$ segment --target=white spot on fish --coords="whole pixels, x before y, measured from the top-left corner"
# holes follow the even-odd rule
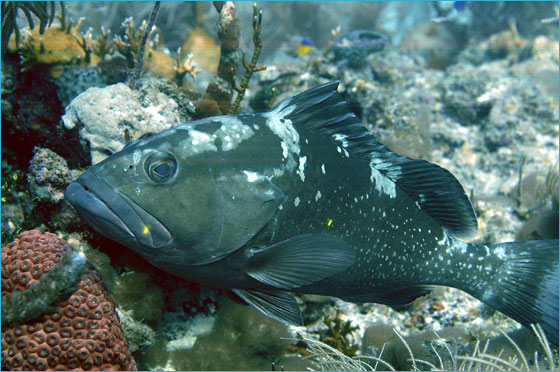
[[[273,111],[261,114],[266,120],[267,127],[280,139],[283,152],[283,156],[287,159],[286,164],[280,169],[273,169],[273,174],[269,177],[273,177],[279,174],[283,174],[285,169],[292,170],[296,167],[295,155],[299,155],[300,151],[299,140],[299,135],[293,125],[292,121],[288,119],[285,119],[285,116],[290,114],[295,108],[295,106],[288,106],[287,103],[279,106]]]
[[[323,163],[321,166],[322,173],[325,174],[326,174],[325,166]]]
[[[371,182],[375,185],[376,190],[380,193],[386,194],[391,198],[396,198],[396,186],[394,182],[383,174],[381,174],[372,161],[370,164],[371,173],[370,178]]]
[[[196,130],[196,127],[180,126],[180,130],[176,130],[178,136],[182,132],[186,132],[186,138],[178,143],[181,148],[184,155],[189,156],[211,151],[217,151],[216,140],[220,138],[222,145],[222,151],[228,151],[236,148],[240,143],[249,138],[254,134],[253,130],[249,126],[244,124],[240,119],[234,116],[226,116],[219,118],[222,124],[218,130],[211,134],[201,131]]]
[[[192,129],[188,131],[190,142],[189,140],[180,142],[183,146],[184,150],[190,152],[190,156],[191,155],[202,153],[210,151],[217,151],[217,148],[215,144],[215,135],[210,136],[210,135],[204,132],[199,131]]]
[[[300,202],[300,198],[298,197],[297,196],[294,200],[294,206],[297,207],[299,206]]]
[[[333,134],[332,137],[336,140],[341,142],[343,147],[347,147],[348,145],[348,141],[346,140],[347,136],[343,134],[337,133]]]
[[[288,148],[285,142],[283,140],[281,143],[283,157],[284,159],[288,157]]]
[[[318,190],[315,196],[315,201],[318,201],[321,197],[321,192],[319,191]]]
[[[252,182],[256,181],[259,177],[259,175],[257,173],[245,170],[244,173],[246,174],[248,182],[252,183]]]
[[[299,158],[299,166],[297,171],[296,171],[297,173],[300,177],[303,183],[305,180],[305,176],[304,171],[305,165],[307,158],[308,157],[304,156]]]
[[[138,187],[135,187],[135,192],[138,197],[141,193],[140,187],[136,186]]]
[[[507,258],[506,252],[504,247],[500,246],[497,247],[493,249],[493,251],[496,256],[500,259],[502,260],[506,260]]]

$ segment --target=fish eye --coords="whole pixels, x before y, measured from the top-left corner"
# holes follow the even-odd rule
[[[171,155],[167,153],[161,152],[151,154],[146,160],[145,163],[145,170],[147,174],[151,180],[158,183],[165,182],[172,178],[175,173],[177,168],[177,164],[175,158]]]

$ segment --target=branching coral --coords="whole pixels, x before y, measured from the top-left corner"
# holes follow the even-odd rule
[[[134,25],[134,21],[132,17],[129,17],[124,20],[121,27],[125,29],[125,33],[123,37],[116,35],[114,41],[118,51],[127,58],[129,68],[133,68],[138,58],[142,42],[143,35],[147,32],[148,24],[144,19],[137,30]],[[153,48],[156,43],[157,45],[158,37],[155,35],[156,27],[152,27],[147,34],[147,44],[148,48]]]
[[[240,113],[242,102],[251,77],[254,72],[266,69],[264,65],[258,66],[257,62],[262,46],[261,28],[262,24],[262,11],[259,11],[255,3],[253,7],[253,40],[255,48],[250,62],[248,64],[243,53],[242,61],[246,71],[239,85],[235,82],[238,62],[239,26],[233,2],[215,2],[216,8],[220,14],[220,19],[218,27],[218,35],[222,45],[217,79],[209,84],[206,91],[196,107],[197,117],[205,117],[219,115]],[[237,97],[232,105],[231,101],[233,90],[237,91]]]
[[[321,339],[322,341],[338,350],[344,354],[351,357],[355,355],[359,349],[359,345],[352,342],[351,334],[360,328],[357,326],[353,326],[351,320],[343,321],[340,312],[337,311],[336,315],[332,317],[327,314],[324,317],[324,322],[328,329],[321,334]]]
[[[228,114],[238,114],[241,110],[241,102],[243,98],[251,77],[254,72],[261,71],[266,69],[266,65],[256,65],[262,48],[261,25],[262,27],[262,10],[258,12],[256,2],[253,7],[253,41],[255,48],[250,63],[247,63],[245,57],[245,52],[243,52],[242,62],[246,70],[239,85],[235,85],[235,79],[232,83],[233,88],[238,92],[237,96]]]
[[[202,71],[202,70],[194,66],[192,63],[194,55],[192,53],[187,55],[187,57],[184,62],[180,62],[181,51],[179,47],[175,61],[174,72],[175,70],[175,81],[178,86],[181,86],[184,76],[188,73],[194,78],[192,79],[196,78],[196,74]]]

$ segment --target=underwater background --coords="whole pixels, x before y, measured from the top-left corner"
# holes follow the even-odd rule
[[[339,91],[377,139],[398,154],[428,160],[450,171],[460,181],[472,202],[478,218],[479,233],[472,241],[482,243],[558,238],[559,55],[557,2],[264,2],[162,2],[154,13],[154,2],[2,2],[1,200],[2,278],[2,369],[270,370],[341,369],[558,369],[558,351],[519,324],[459,290],[441,287],[410,304],[395,308],[378,304],[350,304],[335,298],[299,295],[305,327],[289,327],[228,299],[221,291],[200,286],[158,270],[132,251],[96,234],[64,200],[65,187],[91,165],[122,149],[127,143],[198,118],[232,113],[265,111],[283,99],[329,81],[340,80]],[[84,254],[87,274],[72,271]],[[24,294],[7,302],[8,296],[17,289]],[[149,30],[150,18],[155,19],[155,29]]]

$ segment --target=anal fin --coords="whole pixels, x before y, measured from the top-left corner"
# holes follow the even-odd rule
[[[232,292],[266,316],[289,325],[302,326],[303,324],[302,316],[298,305],[294,297],[286,293],[273,291],[244,289],[232,289]]]
[[[338,297],[345,301],[355,303],[380,303],[392,306],[406,305],[413,301],[417,298],[426,295],[432,291],[434,287],[428,286],[410,286],[406,287],[399,287],[386,292],[374,294],[365,294],[341,296]]]

